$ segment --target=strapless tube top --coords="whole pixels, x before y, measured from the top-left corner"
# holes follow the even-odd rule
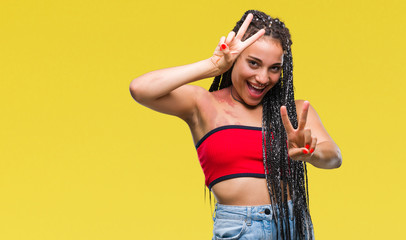
[[[205,185],[211,190],[212,186],[219,182],[229,179],[240,177],[250,177],[265,178],[265,174],[263,162],[262,141],[262,128],[258,127],[238,125],[226,125],[214,129],[208,132],[202,139],[197,142],[196,147],[199,160],[205,176]]]

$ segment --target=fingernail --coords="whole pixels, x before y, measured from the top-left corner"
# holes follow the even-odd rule
[[[223,43],[222,45],[221,43],[221,47],[223,50],[227,48],[227,44]]]
[[[308,143],[305,147],[308,149],[309,149],[310,145]]]
[[[310,153],[313,153],[314,151],[314,149],[312,149],[311,148]]]
[[[308,151],[307,150],[303,150],[304,155],[305,154],[308,154]]]

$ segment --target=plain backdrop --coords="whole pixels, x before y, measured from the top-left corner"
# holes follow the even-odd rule
[[[152,70],[191,63],[211,56],[221,36],[228,34],[247,9],[258,9],[283,20],[292,33],[293,47],[295,94],[297,99],[309,100],[320,116],[324,125],[342,151],[343,163],[340,169],[324,170],[308,165],[310,207],[317,239],[397,239],[404,235],[405,197],[405,87],[405,1],[352,0],[278,1],[212,1],[133,1],[127,0],[105,1],[72,0],[68,1],[35,0],[3,1],[0,6],[0,239],[10,240],[25,239],[51,240],[164,239],[210,239],[212,235],[211,203],[204,193],[204,178],[187,125],[177,118],[155,112],[140,105],[131,98],[129,87],[131,80]],[[212,79],[206,79],[195,83],[208,89]]]

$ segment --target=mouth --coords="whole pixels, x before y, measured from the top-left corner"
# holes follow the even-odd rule
[[[262,96],[262,94],[267,85],[264,85],[260,86],[252,84],[248,82],[247,81],[247,85],[250,93],[253,97],[258,97]]]

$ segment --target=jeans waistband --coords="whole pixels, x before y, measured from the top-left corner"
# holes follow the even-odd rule
[[[271,221],[273,217],[273,211],[271,203],[267,205],[251,206],[243,206],[225,205],[217,203],[213,214],[213,221],[216,218],[223,219],[243,220],[247,220],[247,224],[252,220],[258,221],[259,220],[267,220]],[[288,203],[289,215],[290,219],[293,219],[293,205],[291,200],[289,200]],[[278,216],[278,211],[277,206],[275,206],[276,213]],[[214,216],[215,212],[215,217]]]

